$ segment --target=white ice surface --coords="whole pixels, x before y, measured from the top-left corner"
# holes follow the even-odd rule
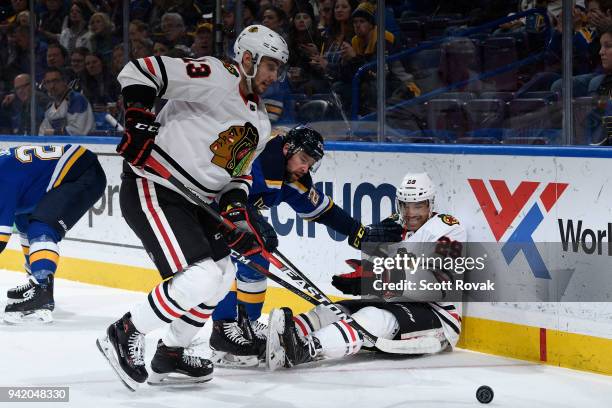
[[[0,324],[0,386],[70,386],[70,402],[49,405],[91,408],[106,407],[154,408],[171,407],[193,408],[208,407],[314,408],[327,407],[375,408],[382,407],[459,407],[480,406],[475,397],[477,387],[485,383],[496,391],[491,407],[552,407],[612,407],[612,377],[535,364],[462,350],[433,356],[414,358],[384,358],[368,353],[339,361],[320,362],[313,366],[271,373],[258,369],[240,370],[216,369],[214,379],[206,384],[184,388],[166,388],[142,386],[138,392],[129,392],[119,381],[97,349],[95,340],[109,324],[126,312],[132,304],[146,300],[145,294],[84,284],[58,279],[55,291],[56,307],[53,324],[39,327],[19,327]],[[6,289],[24,282],[24,275],[0,270],[0,308],[4,309]],[[147,336],[146,348],[147,362],[151,360],[160,331]],[[41,403],[0,403],[0,406],[40,407]],[[206,327],[200,336],[207,337]]]

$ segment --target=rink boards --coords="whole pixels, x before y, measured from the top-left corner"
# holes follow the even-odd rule
[[[455,146],[414,145],[410,146],[328,143],[326,157],[314,178],[322,190],[347,211],[367,224],[385,218],[393,208],[394,188],[406,172],[428,172],[439,188],[436,203],[437,211],[454,215],[465,226],[470,242],[500,243],[499,247],[517,235],[535,242],[560,242],[569,225],[576,231],[580,225],[583,238],[590,242],[592,232],[597,244],[592,254],[576,243],[580,259],[572,265],[570,278],[563,285],[573,302],[515,302],[542,285],[550,285],[551,279],[534,266],[534,254],[519,253],[511,259],[500,254],[491,261],[513,273],[520,269],[520,277],[507,273],[505,301],[464,304],[464,322],[461,347],[556,365],[612,374],[612,304],[604,293],[612,284],[612,253],[608,252],[608,226],[612,221],[612,182],[612,152],[606,149]],[[81,143],[97,153],[107,175],[108,185],[104,196],[68,234],[61,246],[62,256],[58,276],[89,283],[146,292],[158,282],[158,276],[136,237],[121,218],[119,199],[121,162],[108,138],[25,138],[4,137],[1,147],[27,143]],[[361,256],[324,226],[301,221],[286,204],[265,214],[279,234],[281,251],[330,294],[338,294],[329,283],[331,275],[347,271],[344,260]],[[273,288],[267,298],[266,308],[288,304],[298,309],[306,308],[307,304],[282,289]],[[7,251],[0,256],[0,268],[21,270],[22,259],[17,240],[13,238]],[[556,252],[541,250],[540,256],[551,276],[558,267]],[[572,259],[574,245],[569,242],[567,252],[559,255]]]

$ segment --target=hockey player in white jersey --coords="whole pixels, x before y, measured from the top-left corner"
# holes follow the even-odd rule
[[[118,153],[125,158],[120,197],[122,213],[126,221],[142,242],[164,281],[151,291],[146,302],[135,306],[107,329],[106,335],[98,339],[97,345],[125,385],[132,390],[145,381],[155,385],[167,383],[209,381],[214,370],[210,361],[193,355],[187,346],[207,320],[215,306],[227,293],[235,277],[235,268],[229,257],[230,248],[248,256],[261,251],[261,238],[250,222],[245,207],[251,182],[251,165],[270,138],[271,125],[260,95],[280,77],[288,58],[288,48],[284,38],[263,26],[253,24],[240,33],[234,45],[235,62],[208,57],[196,59],[160,57],[145,57],[128,63],[118,76],[126,106],[125,134],[117,148]],[[161,163],[179,180],[209,202],[218,204],[223,215],[238,227],[231,232],[221,227],[168,182],[145,165],[149,156]],[[151,364],[151,375],[144,366],[144,334],[166,326]],[[167,99],[167,103],[157,116],[151,110],[157,97]]]
[[[318,306],[305,313],[294,316],[289,308],[274,309],[270,314],[266,356],[268,369],[274,370],[282,366],[289,367],[323,358],[339,358],[357,353],[363,347],[372,347],[357,330],[326,307]],[[336,303],[366,330],[376,336],[392,340],[414,339],[423,336],[433,337],[440,342],[441,350],[454,348],[459,338],[461,323],[460,315],[453,304],[449,302],[420,301],[416,293],[401,292],[383,296],[387,301],[348,300]],[[460,253],[462,245],[466,240],[466,231],[452,215],[434,213],[435,187],[427,173],[406,174],[397,190],[396,205],[398,213],[394,217],[405,229],[404,240],[396,246],[432,242],[448,251],[451,247]],[[360,260],[350,260],[346,262],[355,268],[353,272],[333,277],[332,284],[343,293],[353,295],[368,295],[366,288],[371,287],[375,276],[363,271]],[[415,272],[419,278],[430,282],[438,282],[449,277],[444,271],[435,271],[424,268]],[[429,301],[432,295],[442,299],[445,294],[440,291],[434,292],[428,291]],[[423,349],[423,354],[430,352]]]

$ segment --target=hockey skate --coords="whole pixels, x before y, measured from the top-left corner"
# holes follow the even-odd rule
[[[144,357],[144,335],[137,330],[131,321],[131,317],[130,313],[126,313],[122,318],[108,327],[106,336],[97,339],[96,344],[101,352],[106,358],[113,369],[125,386],[132,391],[136,391],[140,383],[145,382],[148,376],[145,366]]]
[[[213,353],[211,359],[215,365],[228,368],[253,367],[259,365],[259,352],[258,345],[246,337],[238,322],[231,320],[219,320],[213,322],[213,327],[209,343]]]
[[[25,265],[25,269],[27,274],[28,280],[26,283],[17,286],[17,287],[9,289],[7,292],[7,304],[11,304],[16,302],[22,299],[25,292],[26,292],[31,288],[33,284],[30,278],[31,272],[29,266]],[[48,279],[50,279],[50,284],[53,285],[53,275],[49,275]],[[52,311],[54,307],[53,303],[53,306]]]
[[[181,347],[167,347],[160,338],[157,346],[157,350],[151,363],[151,373],[148,378],[147,383],[154,386],[167,385],[193,384],[207,382],[212,379],[213,369],[213,365],[211,361],[192,354],[192,350]]]
[[[268,332],[266,348],[266,366],[268,370],[273,371],[283,366],[287,368],[316,360],[321,347],[317,338],[312,336],[305,337],[299,334],[295,326],[292,312],[289,308],[273,309],[269,316]]]
[[[248,322],[250,326],[253,333],[252,341],[254,342],[259,353],[259,359],[265,359],[265,352],[268,326],[258,320],[254,321],[250,321]]]
[[[257,353],[258,357],[260,360],[264,359],[267,331],[267,326],[257,320],[251,321],[248,316],[246,308],[244,304],[238,304],[238,324],[242,331],[245,338],[253,343],[253,348]]]
[[[53,287],[53,275],[49,275],[46,281],[39,284],[32,278],[25,284],[20,285],[7,291],[7,304],[5,308],[4,319],[5,323],[15,325],[49,323],[53,322],[52,311],[54,310]]]

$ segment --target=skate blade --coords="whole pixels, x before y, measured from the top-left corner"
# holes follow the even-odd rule
[[[101,337],[96,340],[97,347],[106,359],[109,364],[115,373],[121,381],[130,391],[134,392],[138,390],[140,384],[127,375],[121,368],[118,361],[114,348],[106,336],[105,337]]]
[[[210,359],[216,367],[230,368],[234,368],[257,367],[259,364],[259,358],[256,356],[238,356],[224,352],[214,350]]]
[[[280,310],[276,310],[276,313],[271,313],[268,325],[268,329],[266,347],[266,368],[270,371],[274,371],[284,366],[285,358],[285,352],[280,343],[280,336],[285,325],[285,318],[284,313]]]
[[[53,323],[53,317],[51,311],[46,309],[40,309],[35,311],[26,313],[22,312],[5,312],[3,318],[5,323],[11,325],[36,325]]]
[[[153,372],[151,372],[147,380],[147,384],[151,386],[171,386],[190,385],[208,382],[213,379],[211,378],[213,377],[212,373],[208,375],[200,377],[191,377],[184,375],[177,374],[173,375],[168,373],[160,374]]]
[[[21,302],[22,301],[24,301],[21,298],[17,299],[6,298],[6,305],[9,305]],[[54,309],[54,305],[53,303],[47,310],[53,311]]]

